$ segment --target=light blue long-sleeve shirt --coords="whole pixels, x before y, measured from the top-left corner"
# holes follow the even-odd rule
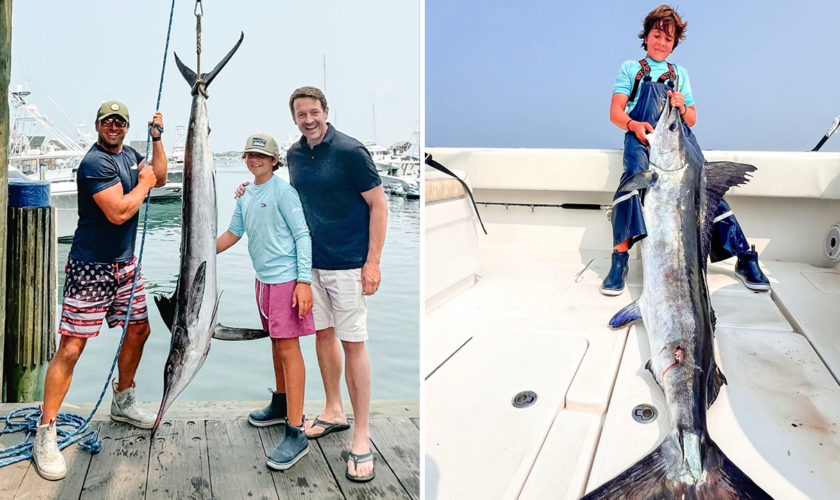
[[[268,284],[284,283],[298,279],[311,281],[312,247],[310,234],[298,194],[295,189],[282,179],[273,175],[270,180],[260,185],[252,184],[246,187],[244,195],[238,198],[229,229],[237,238],[247,233],[248,237],[248,250],[259,281]]]

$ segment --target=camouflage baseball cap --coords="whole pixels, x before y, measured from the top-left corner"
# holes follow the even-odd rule
[[[258,153],[270,156],[279,156],[279,148],[277,143],[269,134],[252,134],[247,140],[245,148],[243,152],[243,158],[246,153]]]
[[[127,107],[123,103],[116,101],[107,101],[101,105],[97,113],[96,121],[98,122],[103,119],[115,115],[121,117],[127,122],[129,122],[129,113]]]

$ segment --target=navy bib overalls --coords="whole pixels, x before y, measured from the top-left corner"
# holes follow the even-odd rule
[[[676,83],[676,74],[672,65],[668,63],[669,71],[665,73],[656,81],[652,81],[647,61],[641,60],[642,68],[636,78],[636,83],[630,96],[630,102],[635,98],[638,89],[638,101],[628,116],[633,120],[639,122],[646,122],[655,127],[661,114],[669,101],[668,92],[674,90]],[[613,199],[612,218],[614,246],[628,239],[630,247],[647,236],[642,210],[641,195],[637,190],[630,192],[616,192]],[[745,236],[726,201],[722,199],[716,211],[712,233],[710,257],[712,262],[721,261],[749,250],[749,246]],[[633,132],[628,131],[625,135],[624,146],[624,171],[619,184],[641,171],[648,169],[649,155],[647,147],[640,143]],[[701,150],[691,129],[683,123],[685,134],[689,142],[703,159]]]

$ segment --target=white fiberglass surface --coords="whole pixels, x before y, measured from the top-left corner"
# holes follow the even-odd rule
[[[813,500],[835,498],[840,485],[840,427],[840,389],[805,338],[792,332],[783,331],[720,327],[717,332],[718,362],[728,381],[708,414],[708,426],[711,437],[734,463],[774,498]],[[671,430],[662,392],[644,368],[650,349],[644,327],[632,327],[599,443],[587,490],[591,490],[612,478],[654,449]],[[634,406],[647,403],[658,409],[658,417],[651,423],[638,423],[631,417]]]
[[[589,467],[596,448],[601,426],[601,416],[590,413],[565,410],[561,412],[556,418],[518,499],[523,500],[543,500],[547,499],[568,500],[578,500],[584,492],[589,472]]]
[[[768,269],[778,278],[779,284],[773,286],[773,293],[779,306],[788,314],[797,330],[809,340],[836,380],[840,380],[840,269],[835,268],[829,269],[818,268],[803,264],[780,262],[767,263]]]
[[[425,490],[427,499],[511,499],[517,497],[555,417],[565,407],[565,394],[587,349],[586,339],[575,335],[491,330],[478,333],[426,381],[425,420]],[[511,401],[522,391],[532,391],[538,396],[533,405],[525,408],[515,408]]]
[[[615,332],[606,325],[610,317],[641,294],[641,261],[631,258],[627,289],[618,297],[605,297],[597,290],[610,265],[609,252],[571,251],[550,246],[502,245],[494,230],[495,244],[481,244],[481,271],[478,283],[426,316],[426,387],[427,494],[432,498],[542,498],[573,498],[613,477],[657,446],[671,428],[663,413],[653,424],[638,424],[630,418],[633,407],[644,402],[664,410],[664,395],[644,368],[649,349],[643,325]],[[840,487],[840,476],[832,477],[828,470],[840,470],[837,430],[840,407],[839,387],[819,358],[840,364],[839,328],[830,329],[840,323],[834,277],[814,274],[839,272],[799,264],[761,263],[774,289],[770,292],[753,293],[734,277],[732,260],[710,265],[707,278],[718,320],[719,360],[729,383],[709,413],[709,430],[726,454],[775,498],[827,498]],[[563,403],[552,403],[551,411],[507,420],[512,386],[522,374],[553,377],[552,398],[563,392]],[[562,344],[572,338],[585,343],[580,359],[563,357],[577,352],[577,346]],[[536,228],[505,228],[507,236]],[[538,352],[545,362],[529,357]],[[837,344],[836,359],[830,350]],[[529,353],[522,362],[523,348]]]

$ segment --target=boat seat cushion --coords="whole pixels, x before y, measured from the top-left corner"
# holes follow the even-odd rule
[[[426,180],[425,187],[425,202],[427,203],[461,197],[466,194],[463,185],[457,180],[453,178],[433,178]]]

